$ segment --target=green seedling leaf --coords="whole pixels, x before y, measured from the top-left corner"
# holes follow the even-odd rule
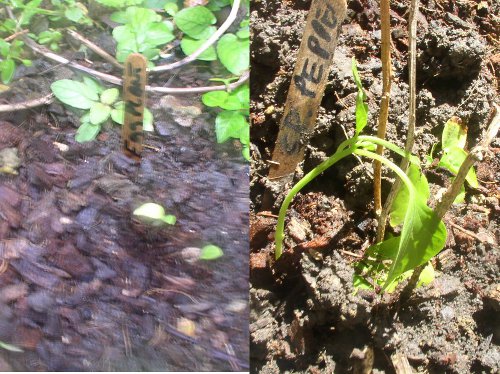
[[[196,40],[198,39],[193,39],[188,37],[184,37],[181,42],[181,48],[184,54],[190,55],[198,49],[207,39]],[[217,60],[217,55],[214,47],[210,45],[210,47],[197,57],[197,60],[208,61],[213,61]]]
[[[6,84],[10,83],[14,75],[16,68],[16,66],[14,60],[10,58],[5,59],[7,60],[0,61],[0,66],[1,74],[0,76],[3,83]]]
[[[176,222],[176,217],[173,215],[166,215],[161,218],[162,221],[170,225],[174,225]]]
[[[390,224],[394,227],[404,222],[404,220],[410,197],[409,191],[407,186],[403,184],[395,198],[390,213]],[[421,173],[419,167],[414,164],[410,164],[407,174],[415,187],[417,193],[417,197],[421,200],[425,205],[430,195],[429,186],[425,175]]]
[[[215,27],[211,26],[216,23],[216,17],[208,8],[201,6],[197,6],[184,9],[175,14],[174,21],[179,29],[188,36],[194,39],[208,39],[215,31]]]
[[[202,248],[200,254],[200,259],[205,260],[214,260],[223,256],[223,252],[222,249],[217,246],[213,245],[207,245]]]
[[[249,68],[249,56],[250,52],[249,43],[249,39],[241,39],[233,34],[226,34],[221,37],[217,45],[217,53],[221,62],[228,71],[234,74],[239,75]]]
[[[250,107],[250,96],[249,85],[247,84],[243,84],[245,85],[239,86],[234,92],[233,90],[233,94],[237,96],[239,100],[241,105],[241,109],[249,109]]]
[[[165,215],[165,211],[163,207],[161,205],[154,203],[145,203],[138,208],[134,210],[133,215],[142,216],[153,219],[157,219],[161,220]]]
[[[66,18],[74,22],[79,22],[82,18],[84,15],[83,11],[79,7],[76,6],[66,9],[64,14]]]
[[[436,215],[433,210],[423,203],[421,199],[411,192],[409,199],[408,208],[406,213],[395,260],[394,260],[384,285],[384,290],[397,278],[407,271],[411,270],[425,263],[440,252],[445,245],[447,233],[445,225]]]
[[[99,133],[101,129],[101,125],[95,125],[91,123],[86,122],[81,124],[77,131],[75,138],[76,142],[82,143],[91,141],[95,139]]]
[[[218,143],[222,143],[231,138],[239,138],[242,130],[243,129],[248,126],[245,116],[237,112],[233,111],[223,111],[217,115],[215,128]]]
[[[358,88],[356,99],[356,107],[355,111],[356,123],[356,135],[359,135],[366,126],[368,119],[368,105],[366,102],[367,97],[362,85],[362,84],[357,68],[357,63],[354,57],[352,59],[352,71],[355,82]]]
[[[219,107],[226,110],[237,110],[242,109],[241,101],[235,94],[231,94],[225,91],[211,91],[213,92],[208,92],[202,95],[202,101],[206,106],[211,107]]]
[[[99,101],[98,93],[81,82],[67,79],[63,79],[52,83],[51,88],[55,96],[63,103],[79,109],[90,109],[94,102]]]
[[[118,99],[119,95],[119,90],[116,88],[112,88],[106,90],[102,92],[101,97],[101,103],[107,105],[112,105]]]
[[[125,106],[123,100],[115,103],[113,108],[111,111],[111,117],[113,121],[123,126],[124,122]],[[154,131],[153,122],[153,116],[151,112],[148,108],[144,108],[143,131]]]
[[[431,262],[428,262],[424,269],[422,271],[419,277],[419,279],[417,283],[417,287],[419,287],[427,285],[433,282],[435,278],[435,272]]]
[[[164,5],[163,10],[164,8],[165,12],[171,16],[175,16],[178,12],[179,11],[179,7],[177,3],[172,1],[173,2],[168,2]]]
[[[242,150],[242,156],[246,159],[244,160],[250,161],[251,159],[250,152],[250,148],[248,146],[244,146]]]
[[[97,94],[101,94],[105,89],[98,81],[92,78],[87,76],[83,76],[83,83],[91,90],[97,93]]]
[[[144,108],[143,127],[143,131],[147,131],[150,132],[154,131],[153,122],[153,116],[151,112],[148,108]]]
[[[468,153],[461,148],[453,146],[449,148],[444,152],[442,157],[439,162],[439,166],[445,168],[451,172],[456,175],[460,168]],[[476,175],[474,169],[471,167],[467,174],[466,179],[470,186],[475,188],[479,187]]]
[[[466,144],[467,128],[460,123],[460,119],[453,117],[447,121],[444,127],[442,135],[442,148],[445,153],[452,148],[456,147],[464,149]]]
[[[14,352],[22,352],[24,351],[20,348],[19,348],[16,346],[0,341],[0,348],[2,348],[9,351]]]
[[[100,102],[96,102],[91,106],[89,114],[89,119],[92,124],[96,125],[100,124],[104,122],[109,118],[111,111],[111,107]]]

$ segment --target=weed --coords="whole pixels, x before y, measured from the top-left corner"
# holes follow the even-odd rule
[[[118,101],[119,95],[119,90],[115,88],[106,89],[93,79],[87,77],[83,77],[83,82],[66,79],[56,81],[51,86],[52,92],[61,102],[74,108],[87,110],[80,119],[81,124],[76,134],[75,139],[80,143],[91,141],[95,139],[101,130],[101,125],[110,118],[115,122],[123,125],[124,120],[125,106],[123,101]],[[145,107],[143,126],[144,131],[153,131],[153,116],[149,110]]]
[[[199,259],[204,260],[214,260],[223,256],[223,252],[221,248],[215,245],[210,244],[201,248]]]

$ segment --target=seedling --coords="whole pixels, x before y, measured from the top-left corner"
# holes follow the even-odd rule
[[[215,245],[210,244],[205,246],[201,249],[200,256],[199,258],[202,260],[214,260],[223,256],[223,252],[221,248]]]
[[[356,127],[354,137],[346,140],[340,144],[337,150],[332,156],[312,170],[293,187],[285,198],[280,210],[277,225],[275,241],[276,241],[275,255],[277,259],[281,256],[283,238],[285,214],[293,198],[300,190],[321,173],[345,157],[354,154],[377,160],[384,164],[397,174],[402,180],[404,185],[397,197],[391,212],[391,223],[395,225],[402,225],[400,235],[387,238],[386,240],[371,247],[367,250],[367,257],[360,262],[357,267],[358,273],[354,280],[355,286],[375,288],[380,285],[383,291],[390,291],[394,289],[396,284],[417,267],[424,264],[441,251],[445,244],[447,234],[445,225],[432,209],[427,206],[429,195],[427,180],[421,172],[418,158],[408,153],[391,143],[373,136],[365,136],[360,134],[367,124],[368,108],[365,102],[366,98],[356,66],[354,58],[352,67],[354,79],[358,88],[356,100]],[[410,164],[408,175],[403,172],[398,166],[388,159],[373,152],[377,145],[381,145],[390,150],[409,160]]]
[[[249,86],[246,84],[239,87],[232,92],[220,91],[209,92],[202,95],[202,102],[209,107],[217,107],[223,110],[216,116],[215,127],[216,135],[218,143],[222,143],[232,138],[240,141],[243,146],[242,155],[248,160],[250,159],[249,148],[249,126],[248,122],[249,112]]]
[[[102,124],[110,118],[115,122],[123,125],[124,121],[125,105],[123,101],[119,101],[119,90],[115,88],[106,89],[93,79],[83,76],[83,82],[68,79],[58,80],[51,85],[52,92],[61,102],[74,108],[87,110],[80,119],[81,123],[75,137],[76,141],[83,143],[94,140],[101,130]],[[153,131],[153,117],[150,111],[144,107],[144,118],[143,127],[144,131]]]
[[[16,69],[16,63],[21,63],[26,66],[32,66],[32,60],[22,58],[22,51],[24,44],[21,40],[15,40],[10,43],[0,38],[0,77],[3,83],[6,84],[10,83],[10,82],[14,76]]]
[[[14,352],[22,352],[24,351],[20,348],[11,344],[5,343],[1,341],[0,342],[0,348],[2,348],[9,351]]]
[[[138,208],[134,210],[133,215],[138,217],[147,223],[151,224],[153,226],[161,226],[165,224],[172,225],[176,224],[176,218],[174,215],[170,215],[166,214],[164,209],[161,205],[154,203],[145,203]]]

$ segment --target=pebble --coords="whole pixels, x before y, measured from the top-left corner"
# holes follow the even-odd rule
[[[54,304],[54,299],[53,294],[46,290],[40,290],[29,295],[27,299],[29,307],[36,311],[41,313],[49,310]]]

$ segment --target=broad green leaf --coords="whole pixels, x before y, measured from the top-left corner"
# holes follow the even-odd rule
[[[111,111],[111,107],[100,102],[96,102],[91,106],[89,115],[89,119],[92,124],[96,125],[100,124],[104,122],[109,118]]]
[[[390,224],[394,227],[402,223],[403,223],[407,207],[408,206],[410,197],[408,188],[406,185],[402,184],[399,191],[394,200],[390,214]],[[420,170],[418,166],[414,164],[410,164],[407,174],[414,186],[417,193],[417,196],[425,205],[430,195],[429,185],[425,176]]]
[[[70,20],[75,22],[79,22],[80,20],[84,15],[82,9],[76,6],[74,6],[66,9],[64,14],[66,18]]]
[[[460,167],[467,156],[467,152],[459,147],[455,146],[447,149],[447,151],[443,153],[441,160],[439,162],[439,166],[445,168],[451,172],[456,175],[459,171]],[[470,186],[476,188],[479,186],[475,172],[473,168],[471,167],[467,174],[466,179]]]
[[[101,127],[100,125],[95,125],[87,122],[82,124],[81,124],[76,134],[75,139],[77,142],[82,143],[94,140],[96,138],[100,131]]]
[[[464,149],[466,142],[467,135],[467,131],[466,127],[460,124],[460,120],[456,117],[452,117],[451,119],[447,121],[444,127],[442,135],[442,148],[444,152],[454,147],[456,147]]]
[[[128,19],[125,11],[114,11],[109,17],[111,21],[121,24],[126,24]]]
[[[249,125],[248,127],[244,127],[241,129],[239,139],[242,144],[248,146],[250,142],[250,130]]]
[[[249,126],[244,116],[238,112],[232,111],[223,111],[217,115],[215,128],[216,132],[217,142],[222,143],[231,138],[235,138],[239,139],[242,130],[245,126]]]
[[[200,255],[200,259],[205,260],[214,260],[223,256],[223,252],[222,249],[217,246],[213,245],[207,245],[202,248],[201,249]]]
[[[102,92],[100,99],[101,99],[101,103],[105,104],[106,105],[112,105],[118,98],[119,94],[119,90],[116,88],[111,88]]]
[[[238,38],[242,39],[249,38],[250,36],[250,32],[248,27],[246,27],[241,29],[236,33],[236,34]]]
[[[96,92],[81,82],[67,79],[63,79],[52,83],[51,88],[55,96],[63,103],[79,109],[89,109],[99,99],[97,92]]]
[[[206,39],[198,40],[190,38],[186,36],[181,40],[181,48],[184,54],[190,55],[194,52],[204,43],[205,43]],[[214,47],[210,46],[207,50],[204,51],[201,55],[197,57],[197,60],[208,61],[213,61],[217,60],[217,55]]]
[[[91,90],[97,93],[97,94],[101,94],[105,89],[98,81],[88,76],[83,76],[83,83]]]
[[[249,109],[250,105],[250,94],[249,87],[248,83],[238,87],[232,94],[233,94],[237,96],[241,104],[241,108],[244,109]]]
[[[239,39],[235,34],[226,34],[221,37],[217,45],[217,53],[221,62],[228,71],[234,74],[239,75],[249,68],[249,58],[250,54],[249,41],[248,39]]]
[[[3,83],[6,84],[10,83],[10,82],[14,76],[15,71],[16,67],[14,60],[10,58],[8,58],[5,60],[0,62],[1,78]]]
[[[213,92],[208,92],[202,95],[202,101],[206,106],[211,107],[219,107],[226,110],[237,110],[242,109],[242,107],[239,99],[236,95],[232,95],[225,91],[211,91]]]
[[[5,57],[9,55],[10,48],[10,44],[1,38],[0,39],[0,55]]]
[[[212,35],[215,31],[215,27],[211,26],[216,23],[216,17],[210,10],[202,6],[196,6],[183,9],[174,15],[174,20],[178,28],[185,34],[194,39],[206,39]]]
[[[445,245],[447,233],[444,223],[437,217],[432,209],[422,202],[422,199],[415,196],[416,192],[410,192],[408,208],[406,213],[395,260],[393,262],[385,283],[384,284],[384,290],[397,278],[407,271],[411,270],[425,263],[440,252]]]
[[[175,14],[177,14],[179,10],[178,4],[175,2],[168,2],[164,5],[163,9],[171,16],[175,16]]]
[[[161,219],[165,216],[165,212],[164,208],[160,205],[155,203],[145,203],[138,208],[134,210],[133,215],[135,215],[147,217],[153,219]]]

